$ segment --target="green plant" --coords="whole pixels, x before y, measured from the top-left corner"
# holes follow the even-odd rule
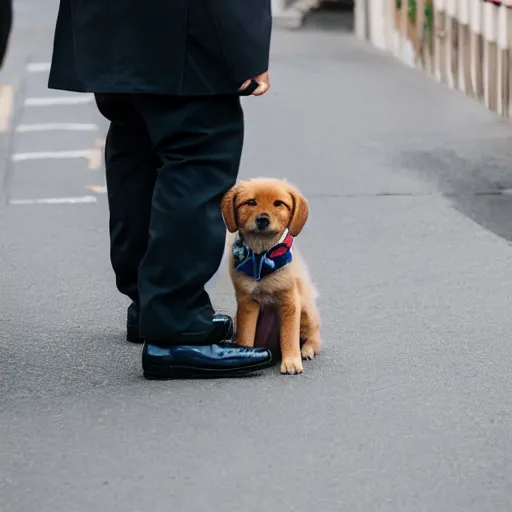
[[[433,39],[433,27],[434,21],[433,4],[433,0],[425,0],[424,14],[425,18],[423,30],[424,30],[424,38],[429,40],[429,45],[432,45]],[[416,0],[404,0],[409,4],[407,5],[408,11],[408,17],[411,22],[416,23],[417,4]],[[402,10],[403,0],[396,0],[396,10]]]

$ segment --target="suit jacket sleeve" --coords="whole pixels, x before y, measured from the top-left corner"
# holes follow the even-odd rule
[[[0,67],[2,66],[6,52],[12,25],[12,0],[0,0]]]
[[[233,78],[241,85],[244,81],[264,72],[268,71],[271,35],[272,20],[270,0],[206,0],[208,7],[217,27],[223,47],[224,54],[233,73]]]

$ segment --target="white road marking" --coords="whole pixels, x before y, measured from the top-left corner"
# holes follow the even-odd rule
[[[50,71],[51,66],[51,62],[34,62],[32,63],[28,63],[26,66],[26,71],[29,73],[43,72]]]
[[[100,169],[103,161],[103,151],[100,149],[92,149],[94,150],[90,150],[90,155],[88,159],[88,163],[89,169],[93,170],[97,170]]]
[[[104,194],[108,191],[107,190],[106,186],[94,185],[90,186],[85,187],[87,188],[87,189],[99,194]]]
[[[47,159],[61,159],[78,158],[95,159],[97,158],[96,154],[101,153],[100,150],[94,149],[88,149],[84,150],[69,150],[57,151],[37,152],[17,153],[12,155],[12,161],[17,162],[30,160]]]
[[[10,124],[12,110],[13,100],[13,85],[0,85],[0,133],[4,133],[8,131]]]
[[[94,102],[94,96],[89,94],[85,95],[69,96],[61,96],[37,97],[27,98],[24,103],[27,107],[51,106],[56,105],[69,105],[88,104]]]
[[[84,123],[47,123],[43,124],[30,124],[20,125],[16,128],[16,132],[22,133],[31,132],[58,131],[97,131],[98,128],[96,124]]]
[[[57,204],[86,204],[97,203],[96,197],[92,196],[83,196],[81,197],[69,197],[57,198],[35,199],[25,199],[11,200],[8,202],[12,205],[23,205],[44,204],[48,204],[52,205]]]

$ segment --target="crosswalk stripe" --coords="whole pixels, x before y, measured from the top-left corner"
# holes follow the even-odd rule
[[[24,103],[27,107],[55,106],[56,105],[68,105],[89,104],[94,102],[94,96],[87,94],[88,95],[66,96],[59,96],[37,97],[27,98]]]
[[[51,67],[51,62],[31,62],[33,63],[28,63],[26,66],[26,71],[29,73],[33,73],[50,71]]]
[[[31,199],[14,199],[9,201],[9,204],[14,205],[21,205],[44,204],[86,204],[97,203],[96,197],[92,196],[84,196],[80,197],[69,197],[53,198]]]
[[[98,128],[96,124],[88,123],[43,123],[39,124],[26,124],[20,125],[16,128],[16,132],[21,133],[32,132],[55,131],[97,131]]]
[[[107,191],[106,186],[96,185],[86,186],[87,189],[92,191],[98,194],[105,194]]]
[[[99,152],[101,156],[101,151],[97,149],[87,149],[85,150],[72,150],[37,152],[17,153],[12,155],[12,161],[17,162],[42,159],[60,159],[81,158],[85,158],[89,160],[96,160]]]
[[[8,131],[10,124],[14,96],[13,91],[13,85],[0,85],[0,133],[4,133]]]

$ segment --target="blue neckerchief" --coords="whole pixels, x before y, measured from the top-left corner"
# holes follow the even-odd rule
[[[234,243],[232,248],[234,259],[234,265],[236,270],[243,273],[249,277],[258,281],[272,273],[282,268],[292,261],[292,253],[293,237],[286,231],[281,238],[277,245],[267,251],[257,254],[245,244],[239,236]]]

